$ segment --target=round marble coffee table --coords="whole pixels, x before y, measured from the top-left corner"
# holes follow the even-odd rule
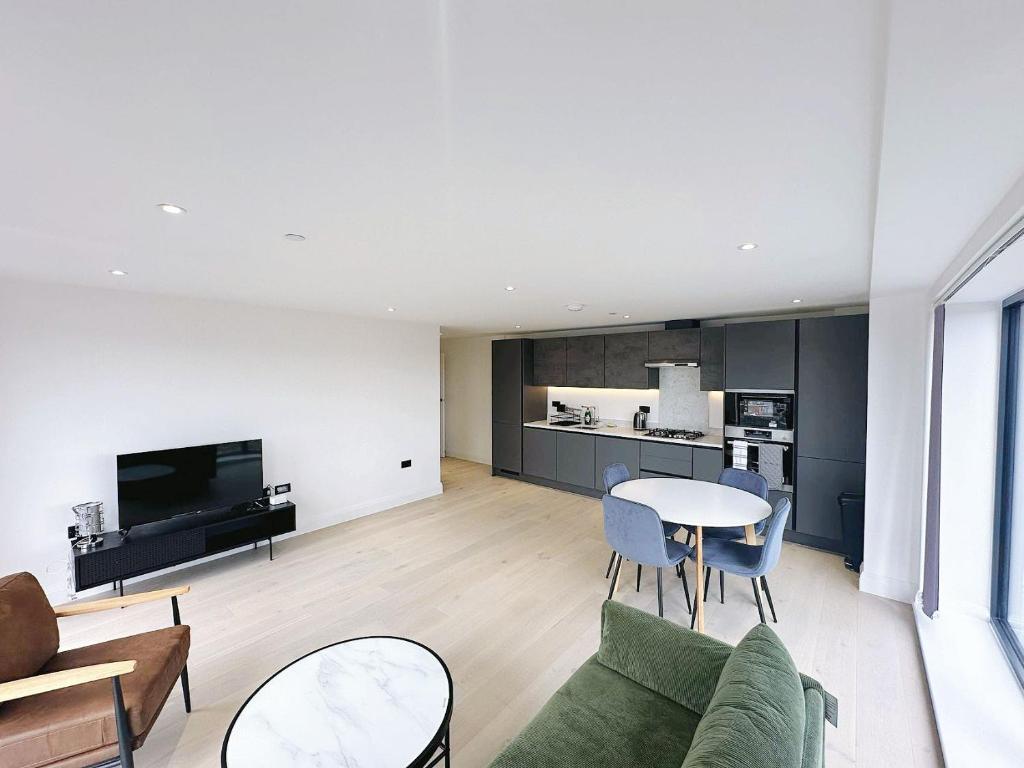
[[[453,694],[452,679],[444,662],[431,649],[408,639],[382,636],[346,640],[309,653],[277,672],[260,686],[239,709],[225,735],[221,756],[222,768],[426,768],[442,761],[449,766],[449,732]]]

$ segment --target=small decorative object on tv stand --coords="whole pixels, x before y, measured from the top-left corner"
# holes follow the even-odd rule
[[[287,495],[291,490],[291,483],[285,483],[272,486],[267,486],[267,495],[269,498],[269,504],[274,505],[284,504],[288,501]]]
[[[80,550],[91,549],[101,542],[104,526],[103,503],[98,501],[78,504],[72,507],[75,517],[75,532],[74,547]]]

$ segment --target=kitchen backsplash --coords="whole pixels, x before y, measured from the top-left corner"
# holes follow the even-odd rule
[[[700,390],[700,372],[698,368],[684,367],[674,367],[660,369],[659,424],[664,427],[694,429],[705,431],[709,428],[709,399],[707,393]]]
[[[556,400],[572,407],[587,405],[596,406],[601,420],[630,421],[640,405],[651,407],[649,423],[666,427],[698,429],[703,431],[722,428],[722,394],[718,392],[702,392],[699,388],[699,368],[675,367],[660,369],[660,389],[647,390],[559,387],[548,387],[548,413],[552,411],[551,403]]]

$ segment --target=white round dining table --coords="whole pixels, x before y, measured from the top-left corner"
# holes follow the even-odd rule
[[[620,483],[611,490],[611,495],[654,508],[663,521],[694,527],[697,584],[695,593],[696,613],[696,629],[704,633],[704,605],[701,597],[704,591],[704,573],[702,536],[704,527],[725,527],[744,526],[746,543],[756,544],[754,525],[771,514],[772,509],[768,502],[753,494],[733,487],[705,481],[676,478],[641,478]]]

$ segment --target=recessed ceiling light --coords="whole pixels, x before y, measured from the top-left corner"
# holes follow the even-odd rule
[[[392,313],[396,311],[394,307],[387,307],[387,312],[388,312]]]
[[[617,314],[618,313],[613,311],[608,313],[609,315],[613,316]]]
[[[122,277],[128,275],[125,271],[118,269],[111,269],[107,271],[113,276]]]
[[[511,292],[515,290],[514,286],[510,285],[508,285],[504,288],[507,292]]]
[[[579,303],[573,303],[566,305],[566,310],[573,312],[578,312],[584,310],[584,305]]]
[[[302,242],[306,240],[306,238],[304,235],[293,233],[288,233],[284,235],[284,239],[294,242]]]
[[[802,302],[802,299],[798,298],[796,298],[791,300],[793,304],[798,304]]]
[[[183,207],[175,204],[166,203],[162,203],[157,206],[164,212],[171,214],[183,214],[188,211]]]
[[[630,317],[629,313],[628,314],[623,315],[624,320],[625,319],[629,319]]]
[[[742,251],[746,251],[753,250],[758,248],[758,244],[753,242],[746,242],[738,245],[737,248]]]

